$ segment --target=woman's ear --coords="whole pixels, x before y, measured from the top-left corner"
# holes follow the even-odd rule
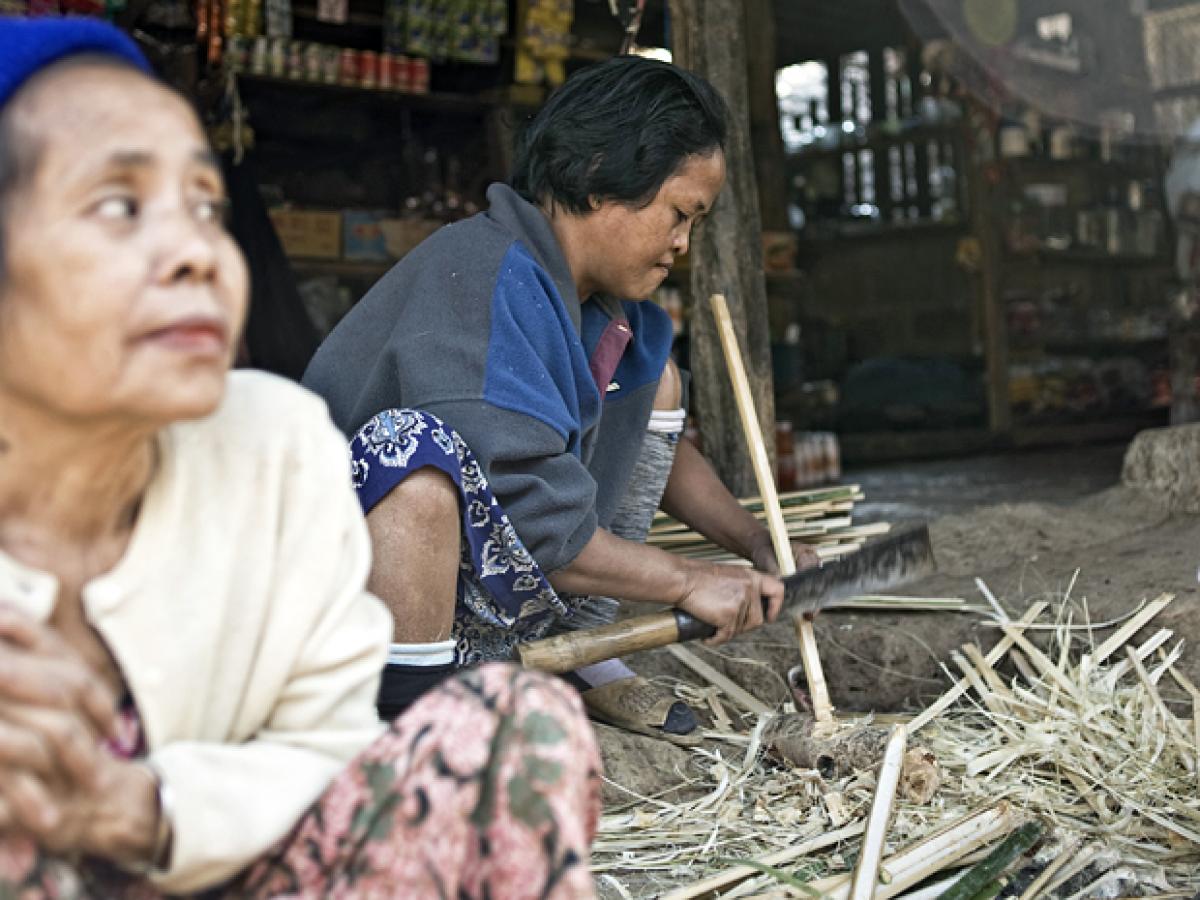
[[[589,210],[593,212],[598,210],[601,208],[602,202],[598,196],[589,194],[587,199]]]

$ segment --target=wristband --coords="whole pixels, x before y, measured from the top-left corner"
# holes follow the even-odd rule
[[[149,857],[145,860],[118,864],[121,869],[130,874],[143,877],[153,873],[162,872],[169,868],[171,846],[173,834],[174,806],[173,793],[170,787],[164,780],[157,767],[147,761],[142,764],[154,781],[157,810],[155,832]]]

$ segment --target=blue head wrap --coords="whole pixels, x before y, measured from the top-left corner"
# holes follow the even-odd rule
[[[22,85],[41,70],[62,59],[79,54],[90,53],[113,56],[124,60],[139,70],[152,75],[152,70],[142,53],[129,37],[112,25],[96,19],[78,17],[64,18],[17,18],[0,16],[0,110],[4,107]]]

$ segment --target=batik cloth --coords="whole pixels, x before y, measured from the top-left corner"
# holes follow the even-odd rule
[[[456,608],[451,637],[456,641],[455,662],[459,666],[510,658],[517,644],[546,636],[559,622],[571,616],[583,598],[560,598],[522,541],[493,493],[477,459],[459,435],[434,415],[414,409],[388,409],[372,417],[352,438],[350,448],[354,484],[365,514],[411,473],[430,466],[448,475],[460,493],[462,535]]]
[[[430,691],[348,766],[279,845],[226,886],[193,896],[209,900],[376,900],[382,898],[480,900],[484,898],[571,900],[595,896],[589,869],[589,849],[599,819],[601,765],[595,739],[575,692],[556,679],[504,665],[488,665],[462,672]],[[103,863],[74,863],[42,853],[28,838],[0,838],[0,896],[34,900],[160,900],[164,896],[146,879],[129,875]],[[122,743],[141,744],[136,735],[127,733]]]

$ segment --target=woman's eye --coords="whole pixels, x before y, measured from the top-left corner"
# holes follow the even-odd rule
[[[677,222],[681,224],[687,221],[688,217],[682,210],[676,209],[675,212],[676,212]]]
[[[138,210],[137,200],[130,196],[113,196],[101,200],[95,207],[96,214],[102,218],[112,220],[130,219],[136,217]]]
[[[224,198],[213,198],[199,201],[195,205],[195,214],[200,221],[220,223],[224,222],[228,207],[228,200]]]

